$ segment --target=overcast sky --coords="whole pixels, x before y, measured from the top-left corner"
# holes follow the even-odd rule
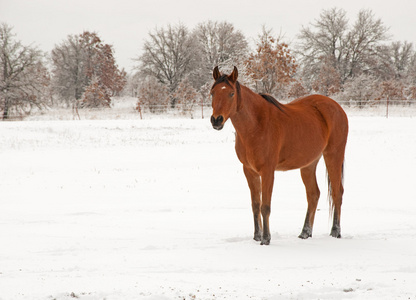
[[[158,27],[163,27],[169,24],[176,24],[180,22],[192,29],[196,24],[209,20],[230,22],[252,42],[260,32],[263,25],[274,30],[275,34],[282,33],[287,41],[293,41],[301,28],[318,18],[322,10],[334,7],[346,9],[350,24],[354,22],[360,9],[371,9],[377,18],[381,18],[385,25],[389,27],[392,40],[408,41],[416,44],[416,0],[350,0],[346,1],[330,0],[289,0],[284,1],[274,0],[242,0],[238,1],[228,0],[210,0],[206,1],[190,0],[77,0],[0,0],[0,22],[4,22],[14,27],[13,31],[24,44],[34,44],[44,51],[49,53],[55,45],[61,43],[70,34],[80,34],[85,30],[97,32],[103,41],[114,46],[116,59],[119,66],[131,71],[135,63],[131,59],[140,55],[144,39],[148,39],[148,32]]]

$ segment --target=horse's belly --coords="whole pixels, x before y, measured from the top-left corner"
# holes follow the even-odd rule
[[[306,167],[320,158],[324,149],[326,145],[326,140],[324,136],[315,134],[312,142],[308,142],[307,139],[299,140],[295,142],[288,141],[280,147],[279,151],[276,154],[276,165],[275,169],[280,171],[284,171]]]
[[[317,153],[317,154],[309,156],[299,157],[295,159],[293,158],[289,158],[280,160],[277,164],[275,168],[276,171],[286,171],[290,170],[299,169],[307,166],[319,159],[321,157],[322,153]]]
[[[279,171],[284,171],[302,168],[309,165],[321,157],[327,142],[324,132],[320,135],[318,129],[312,130],[309,128],[304,138],[296,139],[289,138],[285,139],[276,139],[275,143],[269,141],[269,146],[264,146],[268,143],[260,140],[248,144],[251,146],[246,146],[238,136],[236,139],[236,153],[241,163],[245,166],[259,173],[264,169],[273,169]]]

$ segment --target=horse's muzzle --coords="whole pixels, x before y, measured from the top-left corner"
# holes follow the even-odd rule
[[[221,130],[224,126],[224,119],[222,115],[221,115],[216,118],[213,116],[211,116],[211,121],[213,128],[217,130]]]

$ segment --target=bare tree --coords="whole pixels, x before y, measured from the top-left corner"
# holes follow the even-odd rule
[[[202,64],[201,67],[201,71],[205,76],[199,86],[201,86],[208,81],[211,81],[211,77],[212,71],[215,66],[219,66],[223,70],[231,69],[233,66],[240,65],[245,61],[248,51],[248,44],[245,37],[241,31],[235,29],[231,23],[225,22],[218,22],[208,21],[203,23],[198,24],[194,32],[200,46]]]
[[[376,19],[373,12],[370,10],[361,10],[358,15],[358,17],[351,31],[348,36],[348,39],[346,44],[347,54],[345,57],[345,69],[341,69],[342,80],[345,81],[346,78],[351,77],[360,73],[369,71],[372,69],[375,58],[377,55],[377,49],[382,41],[388,40],[388,33],[387,35],[388,28],[384,26],[381,19]]]
[[[2,112],[2,119],[9,119],[11,110],[19,113],[24,112],[28,112],[33,106],[42,107],[47,95],[47,88],[49,85],[49,75],[42,61],[43,54],[35,47],[22,45],[20,41],[16,41],[12,32],[12,28],[8,25],[4,23],[0,25],[0,109]]]
[[[416,52],[413,52],[410,59],[409,66],[407,72],[408,83],[411,85],[416,86]]]
[[[212,71],[215,66],[219,66],[224,72],[231,71],[234,66],[239,66],[239,80],[247,83],[246,67],[244,63],[248,54],[248,43],[243,33],[235,28],[231,23],[225,22],[207,21],[198,24],[194,30],[193,35],[198,43],[198,56],[200,61],[197,66],[196,73],[189,76],[194,86],[199,92],[204,102],[210,103],[209,91],[212,85]]]
[[[341,9],[333,8],[328,10],[323,10],[318,19],[308,27],[302,27],[301,31],[298,37],[300,41],[297,52],[301,58],[301,63],[303,71],[303,77],[308,85],[317,80],[317,74],[319,74],[323,64],[330,62],[335,69],[339,70],[343,64],[345,64],[344,60],[347,50],[346,44],[348,39],[348,20],[346,16],[346,12]]]
[[[416,73],[414,73],[413,64],[416,55],[412,44],[407,42],[394,42],[389,44],[378,46],[376,50],[376,55],[373,56],[374,61],[371,66],[371,70],[362,73],[346,80],[343,86],[343,92],[336,96],[341,100],[352,100],[362,106],[371,100],[387,99],[394,100],[414,99],[416,95],[415,81]]]
[[[393,42],[391,46],[392,50],[393,58],[393,64],[395,68],[395,78],[403,78],[407,76],[410,68],[411,68],[412,57],[416,54],[413,48],[413,44],[406,41],[404,42]]]
[[[324,64],[331,64],[334,70],[338,72],[341,85],[343,85],[348,78],[351,78],[363,72],[371,72],[377,55],[377,49],[383,41],[388,38],[387,29],[379,18],[377,20],[371,10],[361,10],[358,15],[356,22],[349,28],[346,13],[343,9],[332,8],[321,13],[320,18],[310,25],[310,27],[303,27],[298,37],[300,41],[297,52],[301,58],[302,72],[304,80],[310,85],[318,79],[316,77]]]
[[[377,62],[374,65],[373,72],[378,77],[383,80],[389,80],[393,79],[398,80],[407,80],[411,72],[412,74],[412,59],[415,54],[412,43],[404,42],[394,42],[387,45],[383,45],[378,48]]]
[[[146,76],[151,76],[158,79],[159,82],[167,86],[171,93],[175,90],[181,80],[194,69],[198,62],[197,57],[197,45],[195,39],[191,35],[186,26],[179,24],[175,26],[169,25],[165,28],[156,28],[153,32],[149,32],[149,39],[145,41],[143,54],[136,60],[140,64],[138,68],[141,73]]]
[[[82,43],[77,35],[69,35],[67,40],[58,45],[52,50],[53,74],[53,85],[54,89],[62,99],[66,101],[68,105],[73,102],[80,99],[88,83],[88,78],[86,70],[86,55]]]
[[[365,105],[371,100],[375,99],[378,94],[378,84],[377,79],[372,75],[366,74],[362,74],[358,75],[353,78],[349,78],[345,83],[343,92],[338,95],[337,98],[338,99],[345,102],[349,102],[351,104],[356,105],[361,108]]]
[[[123,90],[122,94],[128,96],[134,97],[138,97],[138,88],[139,90],[141,80],[140,73],[136,72],[134,73],[130,73],[126,75],[126,84]]]

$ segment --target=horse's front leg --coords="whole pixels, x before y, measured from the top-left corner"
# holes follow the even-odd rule
[[[260,175],[251,169],[244,166],[244,173],[246,177],[250,189],[251,195],[252,207],[254,222],[254,240],[258,241],[262,241],[262,232],[261,213],[260,215],[261,207],[261,184]]]
[[[274,180],[274,170],[270,170],[261,173],[262,198],[261,207],[261,212],[263,219],[263,234],[261,242],[261,245],[269,245],[270,243],[271,237],[269,223],[269,218],[271,211],[271,200],[273,188]]]

